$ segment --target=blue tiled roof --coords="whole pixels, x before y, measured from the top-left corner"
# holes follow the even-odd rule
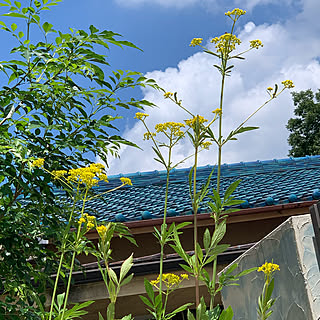
[[[291,158],[275,160],[236,163],[222,165],[221,176],[221,195],[234,180],[241,179],[241,183],[234,194],[237,199],[246,200],[240,207],[248,208],[293,202],[320,199],[320,156],[308,156],[300,158]],[[132,180],[134,186],[126,186],[116,191],[106,194],[87,203],[87,207],[91,209],[100,220],[121,221],[131,221],[162,217],[164,204],[166,171],[151,171],[125,175]],[[168,199],[168,216],[192,214],[188,188],[188,176],[190,168],[186,169],[177,169],[171,172]],[[94,191],[100,193],[113,188],[120,184],[119,178],[123,175],[109,176],[109,183],[101,183]],[[199,187],[203,184],[214,167],[209,165],[197,168],[197,186]],[[210,189],[216,186],[216,169],[210,183]],[[205,204],[209,198],[205,198],[200,212],[209,212]]]

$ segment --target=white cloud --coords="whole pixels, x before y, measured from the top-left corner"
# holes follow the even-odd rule
[[[225,93],[224,114],[224,136],[237,125],[267,99],[266,88],[287,79],[292,79],[296,86],[295,91],[320,88],[320,65],[316,59],[320,51],[320,44],[318,37],[320,26],[314,23],[314,13],[319,11],[320,5],[314,1],[306,0],[304,10],[295,17],[283,24],[264,25],[256,26],[250,21],[239,34],[244,46],[252,39],[261,39],[264,44],[262,49],[249,51],[245,61],[235,61],[235,67],[231,77],[227,78]],[[258,125],[260,129],[250,133],[245,133],[240,136],[238,141],[230,142],[225,148],[223,155],[223,162],[229,163],[242,161],[261,160],[286,157],[288,152],[286,123],[293,114],[293,106],[291,94],[286,90],[280,97],[270,103],[248,122],[248,125]],[[196,53],[187,59],[180,62],[176,68],[169,68],[164,71],[150,71],[147,76],[156,80],[159,85],[169,91],[177,91],[185,106],[189,108],[193,113],[198,113],[208,118],[212,116],[211,111],[218,107],[220,88],[220,76],[218,72],[212,65],[217,63],[216,58],[204,53]],[[111,168],[110,173],[130,172],[163,169],[158,163],[154,161],[150,143],[142,140],[145,130],[139,121],[133,127],[124,133],[124,137],[135,142],[142,147],[144,151],[131,148],[126,148],[121,151],[121,160],[110,160]],[[181,121],[189,117],[169,100],[164,100],[162,94],[150,89],[144,89],[145,98],[157,104],[159,108],[149,109],[148,124],[152,129],[156,123],[171,121]],[[216,163],[216,152],[213,147],[211,151],[202,152],[200,158],[200,165],[212,164]],[[175,152],[174,161],[179,161],[191,152],[190,143],[184,142]],[[190,160],[181,166],[185,167],[193,164]]]

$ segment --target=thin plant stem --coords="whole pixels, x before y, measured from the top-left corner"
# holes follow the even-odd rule
[[[49,320],[53,319],[52,318],[53,309],[56,293],[59,279],[62,266],[63,258],[64,260],[64,253],[66,246],[67,234],[70,228],[71,223],[75,208],[76,199],[78,195],[79,191],[79,183],[78,183],[76,195],[74,199],[74,200],[71,212],[67,226],[64,233],[62,246],[61,255],[58,268],[54,286],[53,294],[52,294],[50,310],[49,315]]]
[[[63,311],[61,317],[61,319],[63,319],[65,312],[67,304],[69,293],[71,285],[72,274],[73,270],[76,253],[76,251],[74,251],[72,257],[69,275],[68,281],[67,288],[64,300]],[[81,217],[82,217],[84,212],[85,206],[85,204],[89,188],[86,188],[85,194],[83,200],[82,208],[81,213]],[[79,240],[80,233],[81,229],[81,224],[79,224],[77,232],[76,242],[80,241]]]
[[[168,192],[169,184],[171,159],[171,155],[172,147],[171,149],[171,144],[170,142],[168,161],[167,171],[166,184],[165,199],[163,220],[161,228],[160,252],[160,258],[159,275],[160,279],[159,288],[159,294],[162,295],[162,283],[163,269],[164,251],[164,247],[165,243],[163,242],[164,232],[166,232],[166,220],[167,210]]]
[[[194,225],[194,244],[195,264],[195,271],[196,269],[195,278],[195,289],[196,307],[198,306],[200,302],[199,283],[198,265],[197,244],[198,240],[197,219],[197,215],[198,207],[195,200],[196,196],[196,176],[197,172],[198,152],[198,147],[196,144],[195,149],[195,159],[193,177],[193,203]]]

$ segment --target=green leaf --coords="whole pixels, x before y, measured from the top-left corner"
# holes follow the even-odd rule
[[[98,320],[104,320],[104,319],[100,312],[99,311],[99,316]]]
[[[228,275],[232,273],[238,266],[238,265],[239,264],[235,263],[231,265],[225,272],[226,275]]]
[[[17,24],[13,23],[12,22],[11,27],[12,31],[15,31],[17,28]]]
[[[230,305],[227,309],[223,310],[220,316],[219,320],[232,320],[233,316],[233,311]]]
[[[116,274],[113,269],[112,270],[109,266],[107,270],[109,276],[113,283],[117,285],[119,284],[118,281]]]
[[[257,270],[258,268],[259,267],[255,267],[253,268],[247,269],[243,271],[238,274],[237,273],[237,277],[245,276],[246,275],[251,273],[252,272]]]
[[[187,303],[179,307],[170,313],[166,315],[165,319],[168,320],[175,316],[176,314],[185,310],[190,306],[194,304],[191,303]]]
[[[144,284],[146,292],[152,303],[154,304],[154,293],[153,288],[148,279],[145,278],[144,280]]]
[[[27,19],[29,18],[25,15],[19,13],[13,12],[8,12],[10,13],[2,14],[2,16],[14,17],[17,18],[22,18]]]
[[[203,244],[206,251],[207,251],[210,245],[211,239],[210,232],[208,228],[206,228],[206,229],[203,236]]]
[[[132,279],[134,275],[133,273],[131,274],[125,278],[123,280],[120,284],[120,286],[123,286],[129,283]]]
[[[53,25],[47,22],[43,23],[42,27],[46,35],[51,29],[52,29]]]
[[[214,308],[214,309],[206,311],[208,312],[209,320],[219,320],[219,317],[221,313],[221,309],[219,305],[216,305]]]
[[[210,247],[211,247],[220,242],[223,238],[226,232],[226,220],[223,220],[222,222],[217,225],[214,231],[211,241]]]
[[[238,186],[241,181],[241,179],[239,179],[230,184],[226,191],[225,192],[224,196],[224,200],[227,200],[232,194]]]
[[[258,127],[241,127],[233,134],[238,134],[248,131],[250,131],[255,130],[260,128]]]
[[[191,312],[192,311],[188,310],[187,315],[187,320],[195,320],[195,318]]]
[[[274,278],[272,278],[272,279],[267,287],[266,298],[267,301],[270,300],[274,287]]]
[[[57,304],[59,309],[59,311],[62,306],[64,301],[65,293],[65,292],[58,295],[57,296]]]
[[[141,295],[139,295],[140,299],[142,300],[144,304],[153,309],[154,307],[152,303],[145,297]]]
[[[121,283],[124,278],[127,274],[133,265],[133,254],[131,254],[131,256],[126,259],[123,263],[121,267],[120,274],[119,283]]]

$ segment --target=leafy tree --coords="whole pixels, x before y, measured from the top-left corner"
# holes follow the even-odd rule
[[[112,116],[112,112],[118,108],[142,107],[152,105],[148,101],[132,99],[124,102],[118,94],[121,90],[138,86],[153,85],[152,80],[147,81],[139,72],[117,70],[106,74],[104,70],[110,70],[106,55],[97,52],[108,50],[110,45],[138,48],[131,43],[119,39],[120,35],[111,31],[100,31],[92,25],[88,31],[70,29],[70,33],[64,33],[54,30],[54,26],[47,22],[42,22],[40,16],[42,12],[58,4],[62,0],[41,0],[19,1],[2,0],[0,6],[8,8],[8,13],[2,15],[9,19],[16,18],[16,22],[0,22],[1,29],[11,34],[17,41],[17,46],[10,50],[15,59],[0,62],[1,79],[7,78],[0,89],[0,260],[1,292],[7,295],[6,301],[0,303],[0,318],[13,319],[37,319],[35,310],[32,306],[41,307],[45,299],[45,290],[48,277],[55,269],[54,253],[42,244],[40,239],[49,239],[59,243],[60,228],[68,213],[68,208],[57,202],[53,193],[54,182],[48,173],[40,169],[31,170],[31,161],[36,158],[44,158],[47,169],[67,169],[87,164],[90,158],[99,156],[106,162],[108,155],[116,156],[121,144],[134,145],[117,135],[109,135],[110,129],[117,129],[111,122],[120,117]],[[43,38],[38,42],[33,39],[39,36],[39,30]]]
[[[316,155],[320,154],[320,90],[314,94],[310,88],[309,90],[292,93],[295,108],[294,113],[296,117],[289,119],[286,127],[291,132],[288,139],[288,142],[291,147],[288,154],[295,157],[299,157],[309,155]]]

